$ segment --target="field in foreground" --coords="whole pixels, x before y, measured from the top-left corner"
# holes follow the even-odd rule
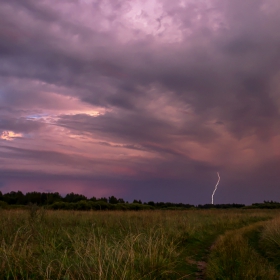
[[[125,279],[129,280],[150,279],[280,279],[279,269],[280,263],[280,212],[276,210],[198,210],[176,211],[103,212],[54,211],[32,209],[28,210],[0,210],[0,217],[0,279]]]

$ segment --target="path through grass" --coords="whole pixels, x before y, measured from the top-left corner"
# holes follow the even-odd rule
[[[208,258],[207,273],[207,279],[224,280],[237,280],[241,279],[248,280],[252,280],[256,279],[263,280],[280,280],[280,263],[279,259],[280,255],[280,219],[278,215],[277,217],[269,221],[258,222],[242,228],[226,232],[224,235],[219,236],[214,245]]]
[[[20,210],[0,210],[0,238],[1,242],[0,253],[0,274],[3,279],[115,279],[137,280],[142,279],[196,279],[197,266],[196,262],[206,259],[210,246],[218,236],[226,231],[243,227],[259,221],[268,220],[277,212],[253,210],[204,210],[170,211],[109,212],[95,212],[45,211],[41,209],[28,211]]]

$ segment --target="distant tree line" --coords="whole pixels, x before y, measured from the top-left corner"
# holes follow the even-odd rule
[[[265,201],[262,203],[254,203],[250,206],[246,206],[246,208],[255,209],[253,208],[266,209],[279,209],[280,207],[280,203],[275,201]]]
[[[213,208],[218,209],[241,208],[250,209],[254,208],[271,209],[280,208],[280,203],[273,201],[265,201],[262,203],[254,203],[250,206],[246,206],[243,204],[207,204],[194,206],[190,204],[165,202],[155,202],[151,201],[143,203],[141,200],[134,199],[132,203],[130,203],[121,198],[117,198],[114,196],[97,198],[95,197],[87,198],[86,196],[79,194],[72,193],[67,194],[63,197],[57,192],[50,193],[40,192],[28,192],[24,194],[20,191],[13,191],[3,194],[0,190],[0,208],[22,206],[31,204],[35,204],[39,206],[45,206],[50,209],[81,210],[149,210],[156,209],[177,210],[181,209],[181,210],[193,208],[200,209],[209,209]]]
[[[134,199],[132,203],[125,202],[123,198],[117,198],[114,196],[97,198],[95,197],[88,198],[85,196],[80,194],[76,194],[72,192],[63,197],[57,192],[52,193],[38,192],[28,192],[24,194],[20,191],[13,191],[3,194],[0,190],[0,207],[4,205],[18,206],[21,205],[35,204],[39,206],[46,206],[51,209],[56,209],[89,210],[127,210],[162,209],[162,208],[169,209],[173,208],[180,209],[184,209],[194,207],[193,205],[180,203],[160,202],[156,202],[150,201],[147,203]]]
[[[198,208],[203,209],[209,209],[213,208],[220,209],[239,208],[242,208],[246,206],[243,204],[239,204],[233,203],[231,204],[207,204],[195,206]]]

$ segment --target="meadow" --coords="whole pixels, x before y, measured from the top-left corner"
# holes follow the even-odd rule
[[[42,208],[31,207],[27,210],[22,209],[0,210],[0,279],[116,279],[130,280],[149,279],[280,279],[280,210],[242,209],[180,210],[126,211],[78,211],[46,210]]]

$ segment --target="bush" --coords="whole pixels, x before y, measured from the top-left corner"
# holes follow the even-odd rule
[[[9,206],[6,202],[2,201],[0,201],[0,209],[8,209],[9,207]]]

